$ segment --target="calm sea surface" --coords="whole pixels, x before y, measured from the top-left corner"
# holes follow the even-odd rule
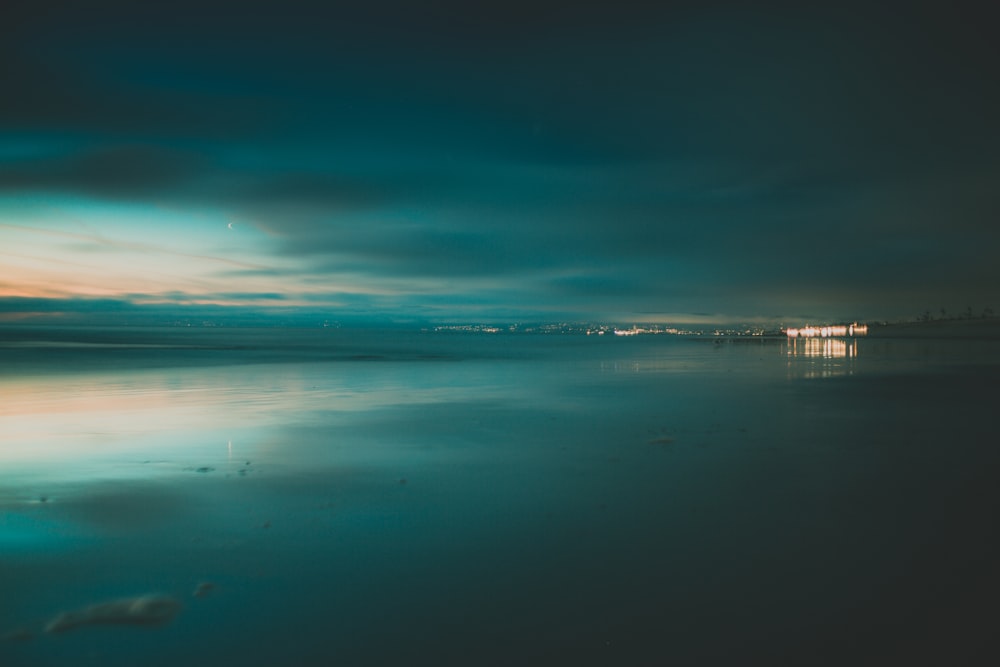
[[[997,426],[1000,346],[998,342],[867,339],[840,341],[724,340],[668,336],[637,337],[332,330],[11,330],[0,333],[0,644],[0,664],[7,666],[384,665],[503,665],[990,664],[997,657],[1000,581],[1000,439]],[[153,595],[169,607],[165,617],[103,603]]]

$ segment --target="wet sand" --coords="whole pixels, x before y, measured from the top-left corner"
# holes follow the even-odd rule
[[[988,344],[862,339],[854,356],[792,355],[783,341],[714,346],[676,340],[576,341],[516,338],[425,350],[445,358],[422,359],[397,342],[370,361],[271,362],[201,367],[182,354],[179,364],[36,373],[5,379],[8,399],[0,416],[5,443],[0,496],[0,664],[10,665],[330,664],[631,664],[958,664],[991,652],[1000,557],[997,430],[992,389],[1000,378],[997,352]],[[161,624],[135,625],[121,601],[156,593],[184,605]],[[66,632],[43,632],[61,614],[95,621]]]

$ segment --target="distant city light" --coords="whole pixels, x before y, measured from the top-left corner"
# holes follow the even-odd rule
[[[786,334],[788,338],[805,338],[820,337],[824,338],[839,337],[847,337],[864,336],[868,334],[868,326],[864,324],[853,323],[849,325],[827,325],[818,327],[812,326],[808,326],[801,328],[786,328]]]

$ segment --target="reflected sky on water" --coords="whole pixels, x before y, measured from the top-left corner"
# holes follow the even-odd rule
[[[1000,376],[996,346],[988,341],[799,340],[631,337],[627,340],[531,335],[298,333],[285,337],[238,332],[180,340],[170,332],[152,332],[129,350],[68,348],[0,349],[5,368],[0,381],[0,633],[15,633],[0,646],[4,665],[66,664],[82,656],[101,665],[242,663],[384,664],[405,659],[421,664],[529,664],[569,657],[578,664],[651,664],[650,655],[707,665],[741,659],[838,664],[979,646],[980,604],[998,591],[995,474],[999,471],[989,390]],[[43,630],[58,613],[154,593],[183,603],[175,619],[161,627],[86,626],[55,636]],[[39,350],[58,350],[55,362]]]

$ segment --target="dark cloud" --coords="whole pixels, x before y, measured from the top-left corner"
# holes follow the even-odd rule
[[[48,9],[16,2],[0,28],[0,123],[12,135],[50,148],[0,156],[0,194],[69,192],[222,211],[265,232],[278,267],[232,272],[233,277],[296,277],[315,285],[349,273],[358,279],[414,283],[412,298],[387,297],[378,307],[572,308],[580,312],[640,311],[787,312],[818,302],[871,313],[911,312],[925,298],[999,302],[1000,271],[995,266],[1000,100],[993,10],[983,5],[744,3],[449,2],[291,3],[277,12],[267,3],[138,3],[112,2]],[[421,292],[431,283],[442,285],[439,297]]]
[[[126,81],[116,81],[110,73],[136,55],[127,51],[117,54],[111,63],[90,62],[86,54],[94,47],[87,43],[54,44],[52,53],[36,54],[34,48],[17,48],[16,42],[0,49],[0,87],[6,103],[0,108],[0,122],[6,128],[21,131],[86,135],[92,138],[110,138],[115,141],[182,140],[226,140],[245,139],[264,131],[275,122],[273,108],[266,97],[214,93],[211,89],[181,90],[143,86],[135,88]]]
[[[0,297],[0,324],[16,323],[23,326],[0,328],[0,337],[7,341],[61,340],[66,337],[56,332],[46,332],[42,335],[30,326],[35,324],[92,325],[97,321],[103,326],[173,326],[184,324],[194,326],[271,326],[278,324],[315,327],[331,320],[354,322],[386,321],[387,310],[373,307],[372,300],[355,294],[341,294],[331,291],[324,294],[312,294],[297,299],[293,306],[286,297],[266,294],[136,294],[120,299],[58,298],[32,298]],[[172,335],[159,335],[151,332],[149,344],[218,346],[218,342],[200,341],[193,343]],[[106,344],[129,342],[103,329],[94,329],[92,342]],[[28,357],[20,358],[21,349],[15,347],[5,363],[30,362]],[[385,306],[398,306],[396,302],[386,301]]]
[[[83,193],[107,198],[138,197],[171,193],[200,174],[202,161],[197,155],[158,147],[138,145],[122,145],[105,147],[40,158],[0,162],[0,192],[49,191]]]
[[[156,294],[130,294],[116,299],[96,298],[43,298],[21,297],[0,297],[0,313],[77,314],[83,315],[107,313],[141,314],[140,312],[154,313],[177,312],[174,308],[177,304],[196,303],[204,304],[214,302],[229,304],[243,302],[273,301],[278,302],[287,300],[289,295],[272,293],[246,293],[242,292],[226,293],[193,294],[175,291]],[[225,310],[208,305],[205,312]]]
[[[225,292],[192,294],[178,291],[170,291],[153,295],[145,294],[134,294],[126,295],[127,298],[141,303],[156,302],[182,303],[191,302],[243,302],[266,301],[283,301],[288,299],[288,294],[269,292]]]
[[[104,299],[74,298],[58,299],[19,297],[1,297],[0,302],[0,313],[19,313],[23,312],[46,313],[91,313],[114,312],[124,310],[129,310],[135,307],[131,302],[118,299]]]

